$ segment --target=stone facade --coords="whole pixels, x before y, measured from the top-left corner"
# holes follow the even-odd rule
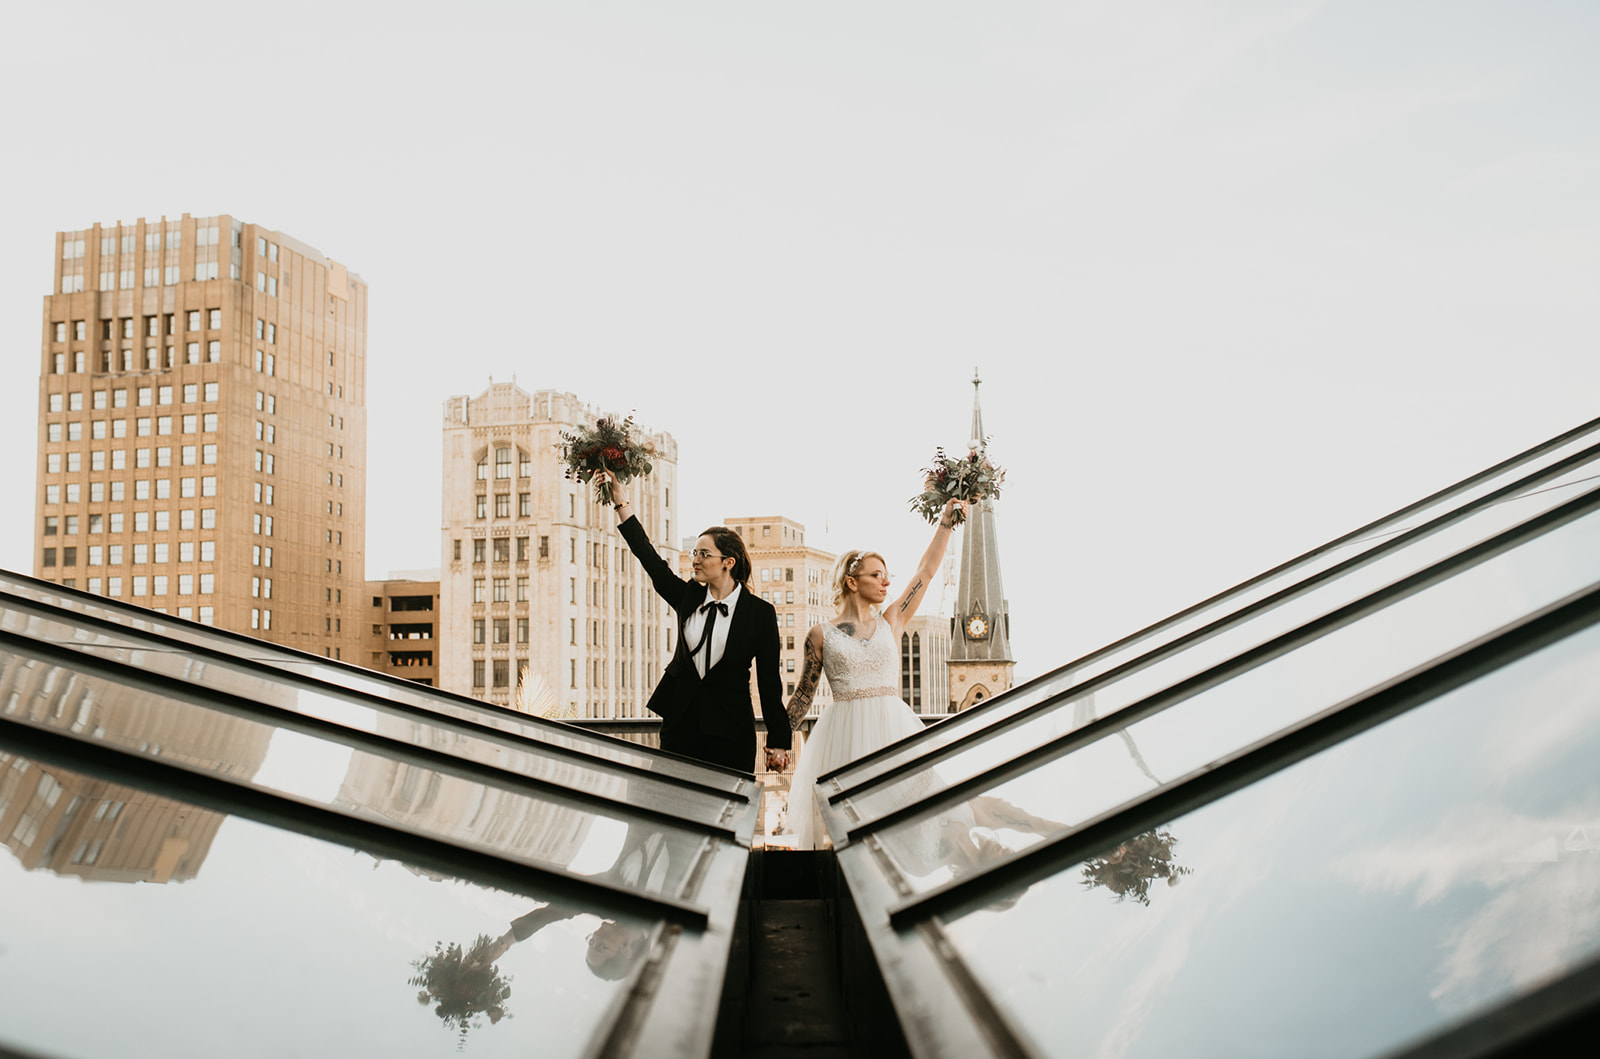
[[[563,713],[580,718],[646,717],[645,703],[672,653],[676,626],[617,531],[614,511],[594,501],[593,487],[565,479],[560,459],[562,432],[603,415],[571,394],[544,389],[530,394],[511,383],[493,383],[477,397],[455,396],[445,402],[443,432],[443,512],[438,653],[440,687],[510,707],[523,669],[536,673]],[[670,433],[640,430],[658,448],[652,474],[631,484],[635,513],[668,562],[677,565],[675,508],[677,445]]]

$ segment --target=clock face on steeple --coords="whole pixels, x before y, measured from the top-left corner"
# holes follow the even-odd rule
[[[968,619],[965,626],[965,630],[969,639],[978,640],[985,639],[989,632],[989,624],[986,618],[980,614],[975,614]]]

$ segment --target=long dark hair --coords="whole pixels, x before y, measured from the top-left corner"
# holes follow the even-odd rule
[[[721,554],[735,559],[735,565],[729,574],[735,583],[753,591],[752,574],[752,564],[742,539],[736,531],[724,526],[713,526],[704,530],[700,536],[710,536]]]

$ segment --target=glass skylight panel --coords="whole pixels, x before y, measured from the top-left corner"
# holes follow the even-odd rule
[[[396,744],[387,754],[327,736],[261,722],[127,684],[37,660],[0,645],[0,719],[54,731],[234,782],[365,820],[570,875],[591,876],[600,870],[601,853],[618,846],[633,827],[649,825],[657,835],[659,890],[665,897],[691,899],[692,867],[713,839],[685,825],[664,822],[589,798],[509,789],[407,758],[406,747]],[[629,780],[611,776],[609,788],[590,793],[622,803],[629,795]]]
[[[1306,579],[1387,542],[1393,538],[1568,459],[1583,454],[1600,437],[1600,421],[1594,421],[1553,446],[1481,476],[1438,497],[1379,521],[1359,536],[1326,546],[1281,570],[1227,592],[1211,602],[1163,622],[1147,632],[1089,656],[1079,665],[1064,667],[1010,693],[993,706],[962,713],[884,754],[838,772],[837,785],[844,790],[911,760],[967,738],[1057,694],[1140,657]],[[1443,528],[1452,541],[1483,538],[1595,487],[1596,461],[1591,457],[1568,469],[1554,472],[1528,483],[1464,519],[1476,528],[1467,531],[1458,525]],[[1430,546],[1420,541],[1425,549],[1416,555],[1439,557],[1455,550],[1448,545]],[[1072,729],[1071,719],[1058,717],[1049,722],[1056,733]],[[1432,560],[1413,558],[1413,570]]]
[[[1418,1041],[1543,985],[1600,956],[1600,704],[1600,628],[1594,625],[1208,805],[1130,837],[1030,887],[979,895],[939,925],[957,955],[1015,1030],[1042,1056],[1376,1056]]]
[[[938,804],[879,830],[878,836],[912,890],[927,890],[1015,850],[1109,812],[1133,797],[1179,780],[1221,758],[1280,731],[1600,581],[1600,511],[1591,511],[1290,649],[1143,718],[1097,735],[1092,742],[1039,763],[1011,780],[998,780],[974,797],[953,806]],[[984,841],[949,844],[951,836],[969,835],[973,827],[985,828]]]
[[[704,825],[718,826],[733,819],[733,808],[746,804],[743,798],[735,802],[723,793],[693,789],[650,774],[622,772],[600,760],[552,754],[533,742],[503,740],[436,724],[414,715],[376,707],[332,687],[285,679],[281,674],[241,666],[224,659],[203,660],[190,653],[159,648],[121,631],[82,629],[69,623],[60,611],[12,609],[0,614],[0,627],[48,643],[72,643],[88,655],[247,700],[459,757],[574,790],[648,804]]]
[[[0,591],[117,625],[116,631],[85,624],[74,633],[75,642],[116,644],[170,651],[179,644],[200,649],[184,657],[204,665],[206,652],[217,653],[361,694],[371,695],[521,737],[566,748],[677,779],[730,792],[743,792],[749,781],[723,771],[633,749],[623,741],[595,735],[566,725],[542,723],[408,682],[377,677],[352,666],[334,664],[265,642],[194,624],[180,622],[143,609],[68,592],[53,591],[53,586],[13,579],[0,572]]]
[[[0,894],[8,911],[0,970],[0,1046],[38,1055],[159,1057],[324,1055],[572,1057],[591,1054],[631,989],[661,921],[528,888],[517,891],[481,885],[15,755],[0,742]],[[648,835],[627,833],[593,857],[597,876],[649,878]]]
[[[1403,547],[1377,557],[1280,604],[1086,692],[1066,698],[1036,716],[974,739],[924,768],[847,795],[851,808],[860,820],[869,821],[958,782],[983,773],[1102,716],[1106,716],[1367,595],[1600,486],[1595,463],[1587,463],[1538,488],[1490,506]]]

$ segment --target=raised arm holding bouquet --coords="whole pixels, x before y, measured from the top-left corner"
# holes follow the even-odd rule
[[[648,476],[653,468],[651,460],[656,451],[653,441],[636,441],[632,435],[634,420],[632,414],[619,424],[613,417],[601,417],[593,427],[583,426],[561,433],[563,443],[562,460],[566,467],[565,477],[583,483],[595,480],[595,494],[597,502],[609,504],[611,500],[606,482],[596,479],[600,472],[610,472],[619,481],[625,483],[636,477]]]
[[[598,495],[615,507],[620,532],[660,595],[677,614],[677,636],[672,658],[646,707],[663,717],[661,748],[747,772],[755,772],[756,738],[750,689],[751,668],[754,664],[761,708],[767,727],[766,763],[770,769],[787,769],[792,732],[784,708],[779,667],[779,637],[776,609],[750,588],[751,562],[739,535],[724,526],[706,528],[692,548],[692,580],[680,579],[658,552],[634,514],[619,474],[607,468],[593,472]]]
[[[923,720],[900,697],[900,637],[939,574],[952,529],[964,513],[965,500],[949,496],[936,515],[937,529],[905,591],[891,603],[887,603],[890,578],[883,556],[871,551],[849,550],[836,563],[834,585],[835,619],[812,627],[803,645],[803,674],[787,707],[791,724],[797,725],[810,709],[821,676],[826,671],[834,703],[819,718],[803,750],[791,784],[788,825],[802,850],[826,843],[827,836],[816,803],[815,789],[817,777],[890,743],[923,730]]]
[[[1006,472],[990,460],[982,443],[975,439],[969,443],[969,455],[961,458],[947,457],[942,447],[938,448],[933,461],[924,471],[924,491],[911,499],[910,508],[931,524],[939,518],[949,500],[958,499],[967,504],[998,497]],[[965,508],[954,513],[954,525],[960,525],[965,516]]]

